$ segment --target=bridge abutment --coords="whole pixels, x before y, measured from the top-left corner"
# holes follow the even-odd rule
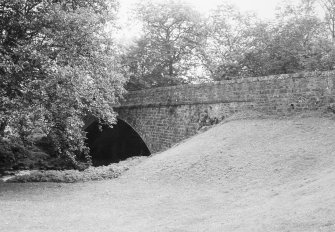
[[[204,122],[204,120],[220,120],[231,115],[236,112],[247,110],[254,110],[270,114],[285,114],[296,111],[315,110],[325,107],[329,104],[334,102],[335,98],[335,91],[334,86],[335,76],[335,72],[307,72],[303,73],[277,75],[262,77],[244,78],[211,83],[192,85],[184,85],[168,87],[163,87],[137,91],[129,92],[122,104],[114,109],[119,113],[119,117],[127,122],[139,133],[152,153],[158,152],[164,150],[181,141],[195,134]]]

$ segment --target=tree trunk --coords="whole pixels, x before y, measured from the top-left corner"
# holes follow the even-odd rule
[[[7,122],[5,121],[1,122],[0,123],[0,139],[4,137],[5,135],[5,131],[7,124]]]
[[[169,63],[169,76],[172,77],[173,73],[173,63],[171,60]]]

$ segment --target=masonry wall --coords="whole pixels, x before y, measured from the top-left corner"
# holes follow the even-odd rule
[[[129,92],[125,100],[117,109],[120,118],[124,120],[132,126],[142,137],[148,146],[152,153],[163,150],[182,140],[195,134],[201,124],[201,120],[206,113],[211,120],[215,118],[219,120],[241,110],[252,109],[267,113],[285,114],[292,111],[315,110],[333,103],[335,99],[335,72],[310,72],[294,74],[276,75],[264,77],[257,77],[195,85],[183,85],[171,87],[159,88]]]

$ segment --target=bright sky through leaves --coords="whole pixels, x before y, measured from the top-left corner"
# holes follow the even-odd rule
[[[283,0],[230,0],[230,2],[237,6],[237,7],[243,11],[253,11],[257,13],[261,18],[271,18],[274,16],[274,12],[275,8]],[[223,2],[223,0],[184,0],[191,5],[195,6],[201,12],[205,13],[212,9],[216,6]],[[127,10],[131,8],[139,0],[121,0],[120,2],[122,14],[125,14]],[[298,0],[291,0],[291,2],[298,2]],[[153,0],[159,2],[164,0]]]
[[[252,11],[256,13],[260,18],[266,19],[270,19],[274,18],[275,8],[284,0],[228,0],[228,2],[232,3],[238,7],[242,12],[248,11]],[[116,36],[120,41],[125,42],[130,40],[135,37],[139,32],[139,27],[135,25],[133,20],[129,20],[132,22],[127,21],[131,15],[130,11],[136,3],[142,0],[120,0],[120,13],[119,11],[120,22],[123,26],[123,29],[120,34]],[[224,1],[222,0],[183,0],[186,2],[195,7],[199,11],[204,14],[208,13],[212,9]],[[300,0],[288,0],[286,1],[295,3]],[[151,0],[157,2],[162,2],[165,0]]]

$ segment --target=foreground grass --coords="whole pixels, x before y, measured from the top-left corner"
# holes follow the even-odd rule
[[[39,170],[32,171],[28,174],[14,176],[14,177],[7,180],[7,182],[62,182],[66,183],[81,182],[96,180],[100,180],[117,178],[131,167],[134,166],[147,157],[133,157],[123,161],[118,162],[120,163],[114,163],[107,166],[91,167],[83,171],[73,170],[66,170],[62,171],[56,170],[49,170],[45,171]]]
[[[302,115],[290,118],[233,120],[218,125],[183,142],[164,152],[154,155],[125,172],[118,178],[110,180],[79,182],[71,184],[61,183],[0,183],[0,231],[9,232],[62,232],[66,231],[95,232],[165,232],[184,231],[215,232],[221,231],[240,232],[335,232],[335,124],[333,119],[316,117],[306,117]]]

